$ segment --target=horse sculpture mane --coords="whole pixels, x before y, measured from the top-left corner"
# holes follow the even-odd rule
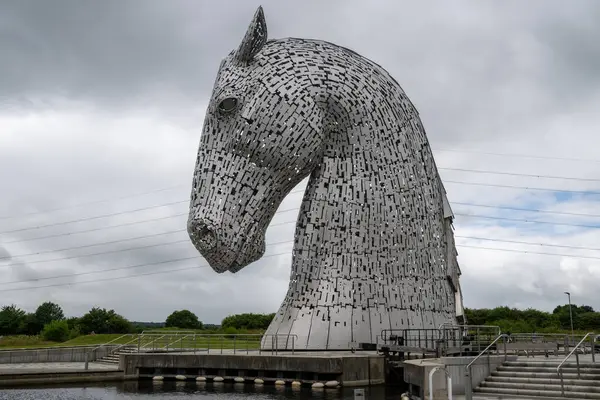
[[[207,112],[199,149],[191,197],[188,232],[195,246],[216,272],[235,272],[260,258],[265,250],[265,232],[281,201],[305,176],[310,176],[297,220],[289,289],[264,338],[282,335],[292,338],[296,349],[349,349],[358,342],[374,343],[383,329],[434,328],[444,323],[455,323],[463,308],[452,228],[453,216],[418,113],[398,83],[381,67],[349,50],[324,41],[297,39],[267,40],[267,25],[260,7],[239,47],[222,61]],[[275,341],[264,339],[262,348],[269,348]]]

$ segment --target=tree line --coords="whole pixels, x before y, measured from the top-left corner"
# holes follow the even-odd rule
[[[495,325],[500,327],[503,332],[510,332],[514,333],[523,332],[556,332],[563,331],[568,332],[571,328],[571,318],[569,312],[569,304],[556,306],[552,312],[547,312],[530,308],[523,310],[503,306],[490,309],[465,309],[465,316],[469,325]],[[600,312],[596,312],[591,306],[583,305],[579,306],[574,304],[571,307],[573,322],[573,329],[579,331],[589,331],[600,329]]]
[[[74,317],[66,318],[62,309],[58,304],[51,302],[43,302],[32,314],[14,305],[3,306],[0,310],[0,336],[22,335],[33,336],[40,336],[47,341],[63,342],[81,335],[96,334],[114,334],[139,333],[146,329],[153,329],[160,328],[205,330],[213,332],[224,332],[229,334],[242,333],[248,330],[265,330],[275,314],[239,314],[226,317],[220,325],[203,324],[196,314],[188,310],[177,310],[170,314],[163,323],[152,322],[148,323],[132,322],[113,310],[95,307],[80,317]]]
[[[199,317],[189,310],[178,310],[171,313],[164,322],[143,323],[130,321],[113,310],[95,307],[80,317],[66,318],[62,309],[57,303],[44,302],[33,313],[28,313],[14,305],[5,306],[0,309],[0,336],[19,335],[39,335],[45,340],[61,342],[83,335],[93,334],[130,333],[139,333],[146,329],[166,328],[203,330],[207,333],[224,333],[229,334],[265,331],[274,317],[274,313],[269,314],[247,313],[230,315],[224,318],[220,325],[203,324]],[[551,313],[530,308],[523,310],[504,306],[488,309],[464,309],[468,325],[492,325],[499,326],[503,332],[568,332],[571,328],[571,319],[568,305],[558,305]],[[600,312],[596,312],[590,305],[571,305],[574,331],[590,331],[600,329]]]

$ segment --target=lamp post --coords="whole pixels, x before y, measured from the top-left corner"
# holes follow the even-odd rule
[[[568,296],[569,310],[570,318],[570,322],[572,334],[572,341],[574,338],[574,330],[572,313],[571,300],[570,296],[570,292],[563,292]]]

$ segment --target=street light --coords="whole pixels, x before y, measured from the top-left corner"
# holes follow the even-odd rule
[[[563,292],[568,296],[569,308],[570,318],[570,322],[572,334],[572,341],[574,337],[574,330],[573,323],[572,310],[571,303],[570,292]]]

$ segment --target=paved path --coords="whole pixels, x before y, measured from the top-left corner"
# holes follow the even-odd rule
[[[0,364],[0,374],[11,374],[34,373],[63,372],[77,372],[85,370],[85,364],[81,362],[54,362],[50,363],[24,363],[4,364]],[[89,371],[118,371],[118,366],[116,365],[99,363],[89,363]]]

